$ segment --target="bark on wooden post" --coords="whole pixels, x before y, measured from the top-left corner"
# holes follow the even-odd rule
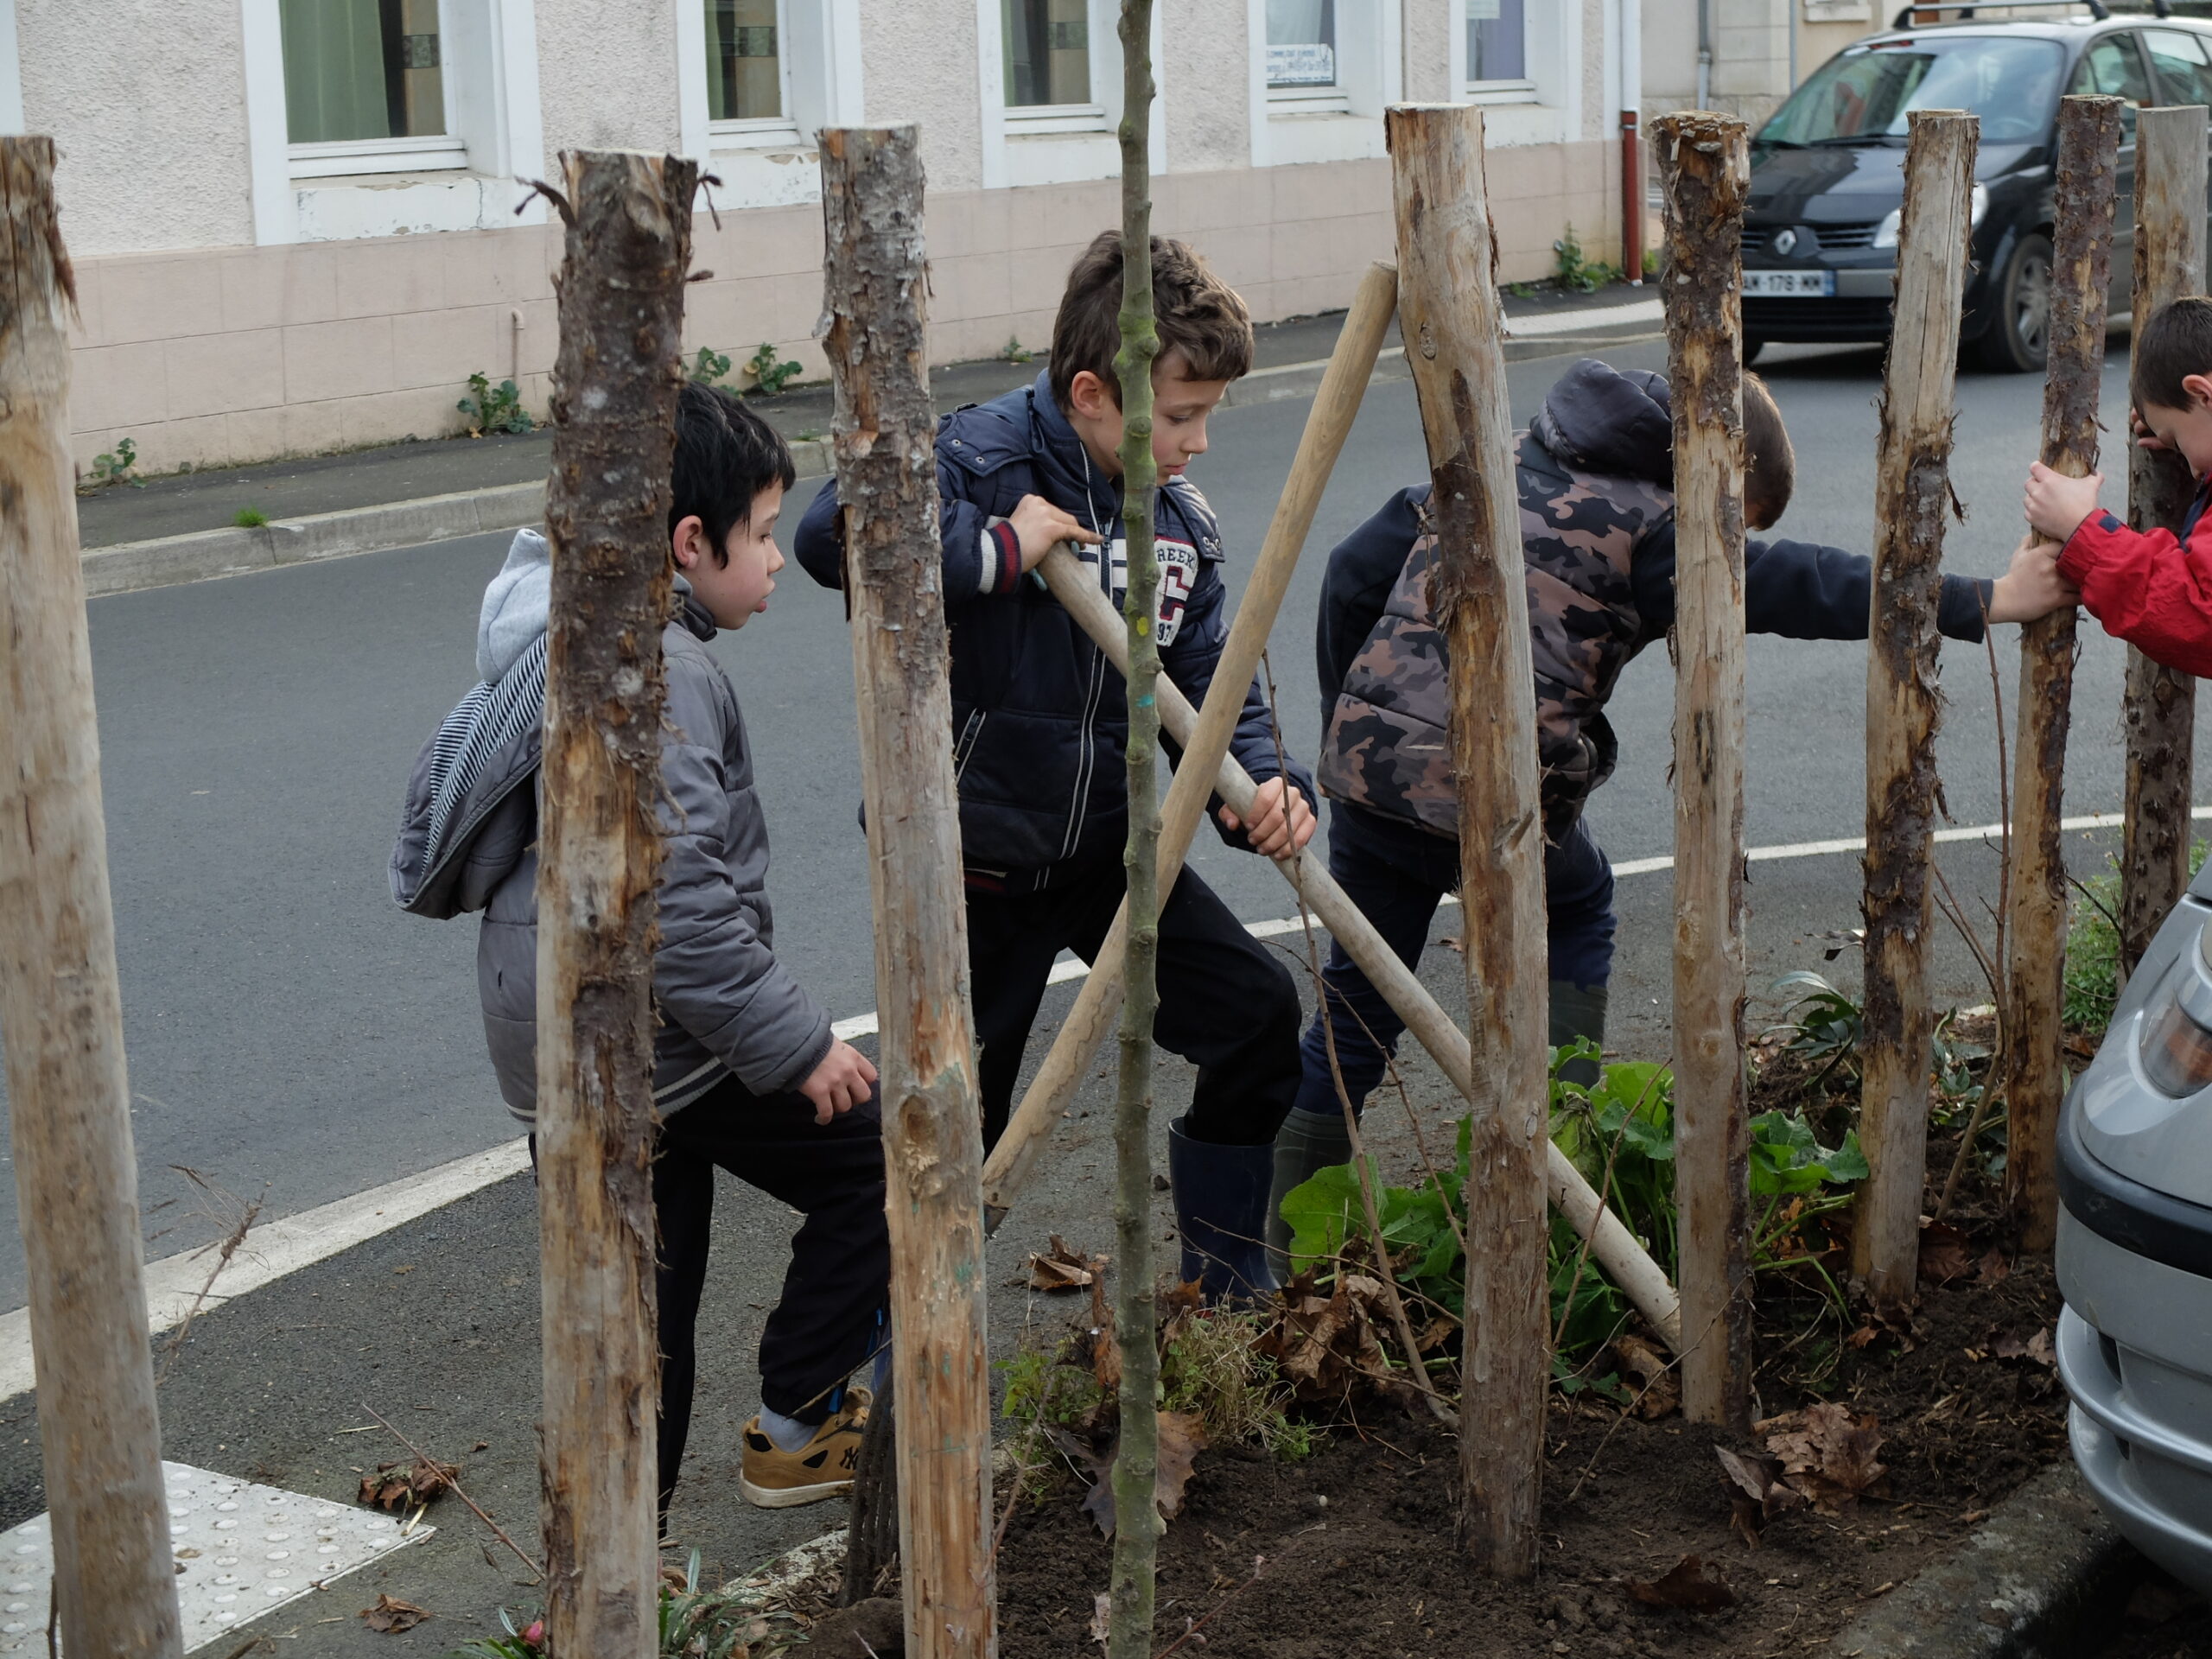
[[[1158,1452],[1158,1351],[1155,1344],[1151,1228],[1153,1026],[1158,1005],[1156,971],[1161,901],[1158,773],[1160,719],[1154,689],[1162,671],[1155,623],[1160,582],[1154,530],[1158,470],[1153,452],[1153,365],[1160,352],[1153,292],[1148,126],[1155,91],[1150,58],[1152,0],[1122,0],[1118,30],[1124,68],[1123,109],[1118,133],[1122,161],[1122,290],[1119,317],[1121,345],[1114,363],[1124,429],[1119,454],[1128,577],[1125,594],[1128,832],[1126,848],[1125,946],[1116,1118],[1116,1326],[1120,1335],[1119,1441],[1111,1476],[1116,1524],[1110,1582],[1108,1659],[1151,1659],[1160,1517],[1154,1495]]]
[[[182,1652],[144,1297],[142,1238],[105,847],[97,724],[68,435],[69,352],[63,309],[74,302],[72,269],[56,224],[50,137],[0,138],[0,257],[6,280],[0,287],[0,1032],[3,1035],[61,1638],[70,1654],[148,1659]]]
[[[2012,1032],[2008,1047],[2006,1197],[2024,1248],[2045,1249],[2054,1242],[2057,1213],[2056,1128],[2066,1083],[2061,1021],[2068,900],[2060,828],[2075,644],[2075,613],[2069,608],[2023,626],[2016,739],[2008,975]],[[2061,473],[2081,477],[2096,469],[2098,417],[2122,105],[2115,97],[2074,96],[2062,99],[2058,126],[2053,269],[2041,460]]]
[[[1451,740],[1461,813],[1462,894],[1470,918],[1465,959],[1473,1054],[1468,1236],[1484,1243],[1466,1263],[1459,1539],[1482,1572],[1516,1580],[1535,1573],[1550,1350],[1545,1276],[1548,1085],[1546,930],[1531,648],[1514,451],[1484,174],[1483,113],[1476,107],[1397,106],[1386,110],[1386,137],[1393,161],[1401,320],[1427,437],[1440,549],[1436,594],[1451,668]]]
[[[893,1263],[893,1370],[906,1651],[911,1659],[979,1659],[995,1651],[994,1573],[989,1548],[990,1402],[981,1192],[981,1124],[971,1029],[933,443],[936,423],[928,392],[922,168],[915,127],[827,129],[819,136],[826,236],[827,348],[836,382],[833,442],[844,525],[881,1027],[879,1065]]]
[[[1893,332],[1886,366],[1878,454],[1866,703],[1866,938],[1861,1140],[1872,1172],[1859,1197],[1852,1265],[1878,1306],[1890,1310],[1910,1300],[1916,1287],[1934,1021],[1926,977],[1933,907],[1929,872],[1939,788],[1933,745],[1940,717],[1936,619],[1945,522],[1953,507],[1948,467],[1953,442],[1955,381],[1979,119],[1960,111],[1919,111],[1910,115]]]
[[[2124,706],[2126,758],[2120,937],[2121,973],[2129,975],[2188,884],[2196,683],[2193,677],[2158,664],[2130,647]],[[2204,288],[2207,180],[2207,115],[2202,105],[2138,111],[2133,316],[2134,341],[2152,314],[2180,296],[2201,293]],[[2196,486],[2178,453],[2144,450],[2130,443],[2128,519],[2132,528],[2179,530]]]
[[[1667,262],[1661,280],[1667,309],[1677,512],[1674,1032],[1684,1407],[1691,1420],[1747,1428],[1750,1389],[1748,1138],[1743,1019],[1745,995],[1742,766],[1745,733],[1744,559],[1740,239],[1748,178],[1746,125],[1734,116],[1694,111],[1664,116],[1655,124],[1666,200]]]
[[[667,515],[696,164],[680,158],[620,151],[563,153],[565,254],[556,281],[560,340],[553,385],[554,446],[546,510],[551,574],[538,882],[537,1117],[543,1371],[542,1502],[550,1652],[645,1659],[658,1654],[656,1231],[650,1174],[655,1133],[651,988],[661,844],[658,822],[664,693],[661,638],[672,590]]]

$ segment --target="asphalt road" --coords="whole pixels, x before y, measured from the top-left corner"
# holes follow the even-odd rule
[[[474,996],[474,927],[405,918],[388,900],[384,871],[401,789],[416,747],[471,681],[475,603],[505,538],[480,538],[95,601],[92,625],[124,998],[150,1251],[164,1255],[207,1236],[206,1204],[177,1166],[283,1215],[407,1175],[512,1136],[486,1066]],[[357,1466],[397,1453],[358,1434],[359,1399],[406,1411],[442,1455],[485,1441],[470,1488],[526,1541],[535,1505],[536,1289],[531,1189],[513,1180],[205,1317],[162,1391],[169,1456],[342,1497]],[[838,1018],[874,1005],[849,664],[841,602],[791,565],[768,613],[715,644],[747,709],[775,843],[778,947]],[[1862,830],[1863,647],[1760,639],[1751,647],[1747,833],[1753,846],[1855,835]],[[702,1345],[702,1420],[678,1525],[716,1561],[741,1566],[819,1529],[825,1510],[762,1516],[734,1503],[735,1427],[754,1407],[750,1349],[779,1274],[788,1213],[727,1184]],[[437,1652],[484,1627],[494,1600],[528,1601],[477,1548],[486,1534],[450,1503],[439,1536],[271,1628],[300,1630],[300,1652]],[[1799,491],[1783,531],[1862,549],[1871,538],[1878,354],[1795,351],[1764,365],[1799,443]],[[1320,728],[1307,635],[1325,549],[1424,467],[1412,389],[1402,382],[1376,387],[1336,474],[1279,627],[1274,669],[1289,744],[1310,757]],[[2036,446],[2039,387],[2030,379],[1962,377],[1954,482],[1971,516],[1951,537],[1952,569],[1994,575],[2016,537],[2020,476]],[[1617,861],[1669,852],[1669,666],[1656,651],[1630,667],[1612,705],[1623,761],[1589,817]],[[1306,410],[1292,403],[1224,412],[1195,477],[1223,517],[1236,587],[1262,537]],[[1752,867],[1753,988],[1790,967],[1823,967],[1824,931],[1856,925],[1857,861],[1834,856]],[[1063,1154],[994,1248],[997,1282],[1049,1230],[1106,1246],[1104,1095],[1094,1083]],[[1669,886],[1664,874],[1624,878],[1615,1046],[1635,1054],[1664,1052]],[[1939,757],[1951,812],[1963,824],[1995,818],[1999,793],[1989,671],[1979,649],[1946,648],[1949,710]],[[2120,647],[2085,625],[2066,810],[2113,810],[2121,800]],[[1287,914],[1287,890],[1264,864],[1201,837],[1192,863],[1248,920]],[[0,1405],[0,1525],[42,1509],[30,1400]],[[364,1637],[350,1615],[381,1586],[429,1604],[444,1616],[411,1637]],[[0,1309],[22,1300],[11,1185],[0,1193]],[[1984,998],[1963,950],[1939,942],[1938,991],[1960,1002]],[[1525,420],[1564,359],[1515,365],[1512,407]],[[995,1294],[995,1346],[1044,1312],[1011,1287]],[[1988,856],[1967,846],[1945,854],[1955,882],[1986,888]],[[1416,1062],[1408,1074],[1434,1124],[1446,1111],[1433,1073]],[[1433,950],[1423,970],[1441,995],[1456,987],[1458,958]],[[1654,343],[1611,352],[1622,365],[1663,366]],[[2009,709],[2014,658],[2009,628],[1997,641]],[[1411,1157],[1401,1125],[1381,1129],[1386,1158]],[[1163,1108],[1188,1085],[1173,1062],[1163,1068]],[[2108,836],[2078,840],[2079,868],[2098,860]]]

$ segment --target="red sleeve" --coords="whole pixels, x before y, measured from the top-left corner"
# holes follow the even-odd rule
[[[2059,573],[2081,589],[2082,604],[2111,635],[2133,645],[2155,661],[2200,677],[2212,677],[2212,513],[2201,514],[2185,545],[2167,531],[2132,531],[2110,512],[2100,512],[2085,519],[2061,551]]]

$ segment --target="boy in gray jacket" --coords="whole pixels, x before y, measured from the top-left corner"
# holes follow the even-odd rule
[[[666,854],[659,878],[655,1100],[664,1121],[653,1179],[661,1248],[658,1287],[662,1372],[658,1484],[664,1518],[686,1440],[696,1372],[694,1328],[705,1274],[715,1165],[804,1213],[780,1300],[760,1341],[762,1412],[743,1432],[742,1491],[756,1506],[787,1508],[849,1489],[869,1397],[845,1382],[877,1344],[890,1269],[875,1071],[867,1058],[833,1035],[828,1014],[776,958],[766,883],[770,849],[734,690],[703,643],[765,610],[782,561],[772,531],[794,468],[783,439],[729,394],[690,385],[680,394],[669,530],[677,598],[664,640],[667,700],[659,810]],[[480,909],[479,988],[493,1066],[509,1109],[529,1123],[535,1108],[537,794],[550,587],[548,546],[537,532],[523,531],[484,598],[479,635],[480,684],[446,721],[418,760],[392,861],[392,892],[405,909],[440,918]]]

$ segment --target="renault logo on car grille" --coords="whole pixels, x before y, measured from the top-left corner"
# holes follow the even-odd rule
[[[1771,245],[1774,253],[1785,257],[1790,254],[1797,245],[1798,237],[1795,228],[1785,227],[1775,235]]]

